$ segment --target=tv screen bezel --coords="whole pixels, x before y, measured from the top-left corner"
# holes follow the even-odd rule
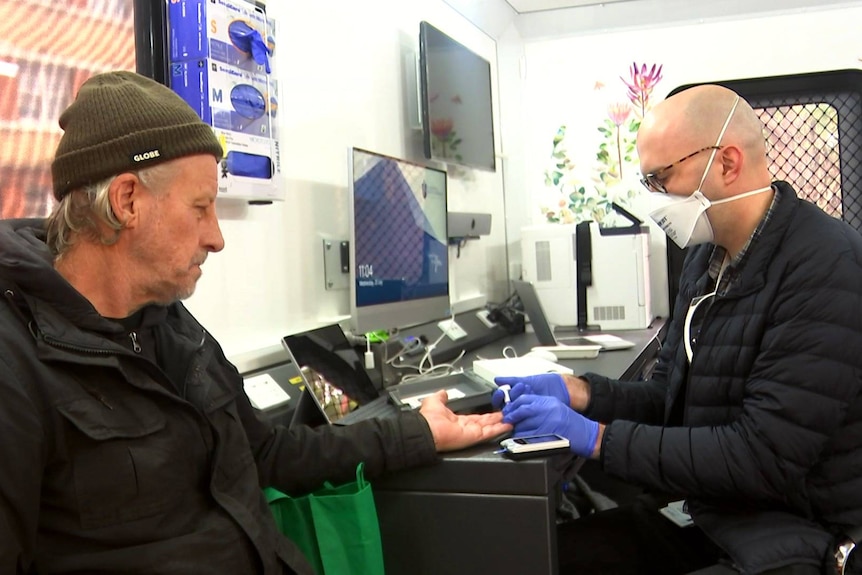
[[[419,46],[420,92],[423,146],[423,151],[426,159],[446,164],[453,164],[492,172],[496,172],[497,166],[497,156],[495,140],[494,117],[492,78],[490,62],[427,21],[422,20],[420,24]],[[428,76],[428,54],[427,37],[429,29],[447,38],[453,43],[459,46],[465,52],[484,62],[488,70],[488,89],[487,106],[490,111],[491,122],[490,126],[491,130],[490,137],[491,161],[490,165],[475,163],[467,161],[441,157],[434,155],[431,143],[432,137],[430,118],[430,110]]]

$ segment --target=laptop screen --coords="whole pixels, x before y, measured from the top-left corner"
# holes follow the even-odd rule
[[[532,283],[520,280],[513,280],[513,285],[524,307],[524,310],[528,317],[540,344],[544,346],[551,346],[557,344],[553,331],[547,320],[535,289]]]
[[[305,380],[306,388],[312,392],[330,422],[336,422],[351,412],[379,397],[379,393],[366,371],[359,355],[349,342],[338,324],[328,326],[284,337],[283,342],[292,360],[300,369]]]

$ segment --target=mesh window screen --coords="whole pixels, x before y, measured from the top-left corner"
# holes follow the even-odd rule
[[[842,219],[862,232],[862,70],[840,70],[826,72],[718,82],[740,94],[757,111],[765,125],[771,171],[775,179],[786,180],[797,190],[798,195],[816,204],[828,214]]]
[[[794,185],[799,195],[813,202],[829,214],[840,218],[843,212],[841,202],[841,179],[839,166],[838,117],[836,109],[826,104],[780,106],[758,109],[758,114],[765,125],[769,159],[774,179],[787,181]]]
[[[797,191],[798,195],[816,204],[828,214],[845,220],[857,229],[862,230],[862,203],[860,199],[862,176],[859,154],[861,100],[859,93],[849,92],[827,94],[813,95],[805,100],[799,97],[762,97],[749,100],[764,123],[771,171],[775,179],[788,181]]]

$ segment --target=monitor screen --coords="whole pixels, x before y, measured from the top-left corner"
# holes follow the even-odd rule
[[[492,171],[496,170],[493,124],[491,80],[491,70],[489,62],[428,23],[423,21],[420,25],[420,72],[424,149],[427,158],[449,163],[453,163]]]
[[[449,314],[449,276],[447,218],[447,177],[445,171],[359,149],[353,147],[350,160],[351,224],[350,258],[351,276],[351,308],[353,328],[361,332],[404,327],[444,318]]]

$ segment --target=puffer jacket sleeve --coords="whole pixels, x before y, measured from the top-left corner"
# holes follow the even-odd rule
[[[587,373],[581,376],[590,383],[590,402],[584,414],[594,420],[606,423],[621,419],[657,425],[661,424],[665,415],[668,379],[668,374],[672,364],[674,351],[680,339],[682,330],[678,321],[671,321],[655,367],[649,380],[641,381],[621,381],[593,373]],[[680,317],[679,309],[674,317]]]
[[[40,410],[30,399],[22,382],[23,378],[14,372],[6,358],[0,354],[0,437],[0,462],[0,519],[0,572],[12,574],[29,572],[34,558],[42,481],[44,436],[43,427],[38,416]]]
[[[682,291],[676,299],[673,318],[670,322],[655,366],[648,381],[621,381],[593,373],[587,373],[580,376],[590,383],[590,402],[584,414],[591,419],[605,423],[617,420],[627,420],[656,425],[661,424],[667,415],[668,387],[671,374],[675,368],[674,362],[678,345],[682,337],[682,322],[678,320],[685,317],[688,302],[693,294]],[[697,290],[707,280],[706,273],[707,264],[711,250],[702,247],[690,250],[686,257],[686,267],[692,277],[689,290]]]
[[[732,342],[709,363],[717,378],[735,369],[735,362],[744,361],[752,366],[742,379],[744,386],[738,413],[714,425],[668,428],[618,420],[606,427],[601,450],[605,471],[623,479],[658,489],[680,492],[699,497],[745,499],[786,503],[798,509],[807,508],[805,480],[809,470],[820,462],[823,452],[840,451],[842,439],[836,432],[852,418],[862,418],[860,399],[862,384],[862,253],[859,236],[845,226],[840,233],[829,227],[830,238],[810,234],[794,239],[768,267],[766,288],[750,297],[762,298],[745,313],[743,304],[734,310],[735,318],[743,317],[738,334],[742,341]],[[720,314],[709,327],[716,332],[726,327]],[[707,372],[698,374],[705,389],[709,387],[711,374]],[[789,228],[800,225],[798,217]],[[752,353],[750,358],[735,354]]]
[[[367,420],[347,426],[322,426],[315,428],[304,426],[288,429],[283,426],[269,424],[253,406],[241,390],[236,399],[238,413],[243,423],[258,469],[261,487],[273,486],[288,494],[304,493],[320,487],[324,481],[339,483],[355,479],[355,470],[359,462],[365,462],[365,477],[372,478],[383,473],[436,462],[438,458],[430,428],[424,418],[416,412],[403,413],[393,418]],[[242,390],[242,380],[236,369],[221,356],[224,369],[233,372],[237,387]]]

